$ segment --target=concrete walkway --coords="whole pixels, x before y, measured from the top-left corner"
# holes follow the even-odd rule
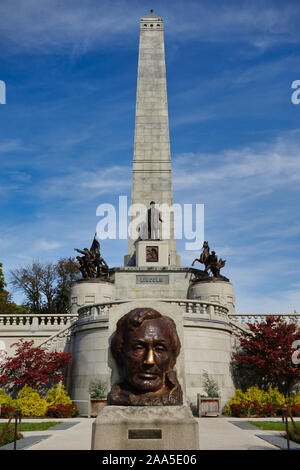
[[[200,450],[279,450],[277,447],[256,436],[263,435],[269,435],[274,432],[274,431],[263,431],[258,428],[250,429],[241,429],[233,423],[236,419],[238,423],[242,423],[239,418],[222,417],[218,418],[199,418],[199,427]],[[275,435],[281,432],[275,431]],[[243,422],[246,424],[248,419]],[[269,418],[265,418],[266,421]]]
[[[68,429],[62,430],[51,428],[45,431],[23,432],[24,437],[31,436],[41,436],[45,433],[51,437],[46,438],[37,443],[26,448],[25,450],[91,450],[92,424],[96,418],[75,418],[71,420],[64,419],[58,420],[64,423],[71,425]]]
[[[258,428],[253,428],[247,424],[248,418],[215,417],[213,418],[196,418],[199,424],[200,444],[200,450],[279,450],[278,447],[259,437],[268,435],[279,436],[283,432],[275,431],[263,431]],[[31,441],[24,450],[90,450],[91,445],[92,424],[96,418],[75,418],[73,419],[56,419],[65,424],[56,429],[51,428],[46,431],[23,432],[24,437],[31,437]],[[281,421],[280,418],[265,418],[259,420],[268,420]],[[39,442],[32,443],[32,438],[39,435]],[[244,428],[242,429],[233,423],[235,422]],[[19,448],[22,448],[21,441],[18,441]],[[42,436],[47,436],[47,438],[42,439]],[[25,421],[37,421],[35,420],[24,420]]]

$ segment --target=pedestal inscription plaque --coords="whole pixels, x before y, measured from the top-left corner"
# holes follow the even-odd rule
[[[150,283],[151,284],[169,284],[169,276],[167,275],[136,275],[136,284]]]

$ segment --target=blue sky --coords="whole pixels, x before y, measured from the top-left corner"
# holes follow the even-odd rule
[[[223,273],[234,283],[238,312],[285,312],[300,311],[299,196],[300,168],[300,106],[291,103],[291,83],[300,78],[300,5],[298,1],[155,1],[108,1],[2,0],[0,4],[0,79],[6,83],[7,103],[0,106],[0,203],[1,211],[0,234],[0,257],[8,281],[10,268],[30,263],[32,259],[55,261],[60,257],[71,256],[75,247],[89,246],[99,219],[95,213],[100,203],[116,203],[120,194],[130,196],[139,31],[139,19],[152,8],[164,18],[168,97],[174,193],[174,202],[205,204],[205,238],[218,255],[227,260]],[[127,240],[102,241],[102,252],[110,266],[120,266],[127,251]],[[183,265],[188,267],[199,252],[184,251],[184,242],[177,242]],[[13,297],[20,302],[19,293]]]

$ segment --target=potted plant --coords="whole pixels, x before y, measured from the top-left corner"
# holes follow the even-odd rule
[[[220,393],[217,382],[210,377],[206,371],[203,375],[205,380],[203,385],[203,389],[206,395],[197,394],[198,408],[198,417],[205,416],[220,416]]]
[[[97,416],[100,412],[103,407],[107,405],[107,383],[100,379],[96,379],[90,382],[89,391],[89,406],[90,404],[89,413],[90,416]]]

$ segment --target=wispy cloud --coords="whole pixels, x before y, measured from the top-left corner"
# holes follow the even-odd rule
[[[239,191],[239,201],[244,197],[256,197],[288,184],[294,184],[294,189],[297,190],[300,177],[300,131],[293,131],[277,138],[275,142],[261,143],[254,143],[250,146],[236,149],[227,149],[218,154],[182,154],[174,158],[174,185],[178,190],[195,187],[199,187],[199,181],[203,188],[214,185],[214,192],[219,190],[224,191],[228,194],[233,191]]]
[[[130,1],[120,0],[112,2],[104,0],[100,3],[95,0],[80,1],[38,0],[2,0],[0,5],[1,37],[14,51],[50,51],[54,49],[80,54],[103,44],[130,42],[137,32],[139,18],[149,11],[148,1]],[[179,41],[195,38],[203,38],[207,41],[233,41],[237,35],[242,35],[244,41],[252,43],[256,48],[264,49],[276,43],[300,41],[297,32],[297,22],[299,18],[299,10],[293,1],[285,4],[265,1],[253,3],[242,1],[237,5],[235,1],[223,2],[188,2],[174,1],[171,7],[155,0],[151,6],[165,19],[168,35],[176,36]]]
[[[131,168],[123,166],[113,165],[113,166],[92,171],[82,170],[79,168],[70,169],[60,176],[50,178],[36,188],[40,196],[47,199],[52,198],[62,199],[67,199],[74,202],[83,199],[87,201],[98,196],[106,194],[117,194],[130,188],[130,177]]]
[[[61,245],[61,243],[54,241],[45,240],[41,240],[36,243],[36,247],[38,250],[45,251],[52,250],[60,247]]]
[[[3,153],[3,154],[13,152],[26,150],[26,149],[18,138],[14,140],[2,140],[0,143],[0,154]]]

